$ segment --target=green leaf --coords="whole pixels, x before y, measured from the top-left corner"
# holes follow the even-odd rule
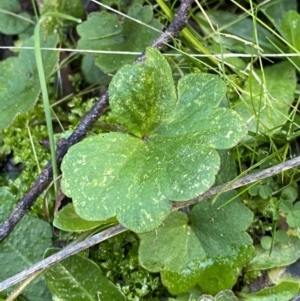
[[[90,84],[108,84],[110,80],[110,77],[98,68],[94,63],[95,58],[91,56],[84,56],[82,60],[81,69],[81,70],[86,81]]]
[[[249,294],[241,293],[237,294],[242,297],[243,300],[248,301],[268,301],[272,300],[281,301],[289,301],[294,297],[296,296],[299,290],[299,284],[295,282],[289,281],[284,281],[276,285],[265,288],[255,293]]]
[[[1,109],[0,114],[0,129],[4,129],[10,125],[15,117],[19,114],[27,111],[33,107],[37,100],[40,90],[40,86],[36,64],[34,50],[22,49],[18,58],[12,57],[0,62],[0,105]],[[58,59],[58,52],[54,51],[49,52],[49,51],[42,50],[42,54],[45,76],[49,77],[52,73]],[[52,36],[47,38],[41,37],[41,47],[48,47],[52,48],[56,46],[57,40],[57,36]],[[34,43],[33,38],[32,38],[25,43],[24,42],[24,47],[28,46],[33,47]]]
[[[103,226],[111,224],[116,223],[116,219],[114,218],[111,219],[107,221],[87,221],[79,217],[75,212],[73,204],[68,204],[60,210],[57,214],[54,219],[53,224],[56,228],[66,231],[74,232],[78,231],[80,232],[85,231],[96,228],[100,226]]]
[[[281,193],[280,195],[280,199],[283,200],[289,201],[291,203],[295,201],[297,199],[298,195],[298,187],[294,185],[289,185],[289,186],[284,188]]]
[[[295,228],[300,227],[300,202],[297,202],[294,206],[292,210],[288,213],[286,220],[289,226],[293,228]]]
[[[240,117],[233,110],[217,107],[225,96],[226,86],[220,78],[207,74],[191,74],[182,78],[178,84],[178,98],[177,100],[170,69],[165,59],[157,50],[147,49],[147,61],[133,66],[124,66],[113,78],[109,87],[110,102],[112,113],[117,119],[132,134],[120,133],[106,133],[89,138],[70,148],[61,165],[63,174],[62,188],[66,195],[72,197],[75,209],[78,215],[87,220],[105,220],[116,215],[120,223],[136,232],[142,232],[154,229],[171,213],[171,201],[186,201],[204,192],[213,185],[220,162],[219,155],[215,149],[227,149],[234,146],[245,134],[247,130]]]
[[[256,185],[249,188],[248,193],[252,196],[257,196],[259,194],[260,184],[256,184]]]
[[[295,186],[289,185],[291,186],[285,187],[281,193],[280,198],[281,201],[279,207],[280,211],[286,214],[286,220],[289,226],[290,227],[295,228],[300,227],[300,202],[292,203],[297,199],[298,195],[298,190]]]
[[[250,53],[257,52],[251,44],[250,46],[248,42],[256,44],[261,48],[263,52],[270,53],[279,53],[279,50],[273,44],[275,45],[284,51],[286,48],[284,44],[269,31],[257,22],[255,24],[255,33],[254,30],[254,21],[250,18],[246,18],[243,16],[237,16],[236,14],[225,11],[212,10],[208,11],[205,11],[211,23],[217,32],[213,32],[204,15],[201,13],[196,14],[196,19],[200,27],[207,35],[212,36],[213,39],[224,47],[237,52]],[[227,37],[223,35],[228,33],[233,37]],[[256,33],[258,41],[255,38]],[[223,33],[221,36],[218,32]],[[235,35],[237,39],[233,38]]]
[[[78,42],[77,49],[95,50],[116,51],[137,52],[141,52],[159,36],[162,26],[157,20],[153,19],[152,6],[143,6],[136,4],[131,7],[128,12],[128,16],[146,24],[147,25],[140,24],[128,18],[124,20],[113,14],[104,11],[100,13],[92,13],[88,16],[88,20],[77,26],[77,31],[81,38]],[[136,56],[128,54],[98,54],[95,60],[96,65],[105,72],[111,72],[117,70],[124,65],[133,62]],[[146,25],[156,28],[158,31],[148,27]]]
[[[265,85],[264,83],[263,76],[260,70],[255,70],[251,73],[244,86],[244,92],[239,101],[235,105],[235,110],[242,115],[247,122],[249,127],[249,130],[255,133],[258,131],[264,133],[271,134],[279,130],[282,125],[289,119],[289,114],[290,108],[294,100],[294,93],[296,86],[296,76],[295,71],[289,62],[282,62],[271,66],[264,68],[264,73]]]
[[[287,214],[288,213],[292,211],[293,210],[293,206],[292,202],[291,202],[287,200],[284,200],[280,202],[279,209],[280,211]]]
[[[21,6],[18,0],[0,0],[0,10],[4,10],[9,12],[7,13],[3,12],[0,12],[0,32],[6,35],[16,35],[25,31],[32,23],[30,22],[31,18],[29,14],[25,12],[21,12]],[[12,15],[8,13],[10,12],[11,13],[17,14],[16,15]]]
[[[43,221],[33,217],[25,215],[12,232],[0,245],[0,252],[1,256],[0,265],[0,281],[2,281],[22,271],[22,270],[43,259],[43,254],[46,249],[52,246],[52,230],[50,225]],[[31,300],[41,301],[52,300],[44,281],[44,277],[40,276],[23,292],[24,296]],[[0,222],[3,222],[11,212],[14,207],[16,201],[14,196],[5,188],[1,186],[0,191]]]
[[[280,267],[289,265],[297,261],[300,256],[300,239],[296,237],[290,237],[289,241],[284,243],[280,242],[275,243],[271,253],[267,250],[263,249],[260,245],[255,246],[256,251],[256,255],[248,264],[246,269],[252,271],[252,270],[257,271],[263,270],[270,269],[274,267]]]
[[[248,262],[253,257],[253,250],[251,238],[245,231],[252,221],[253,214],[236,199],[220,209],[220,206],[236,194],[230,192],[221,195],[214,204],[211,200],[203,201],[195,206],[192,210],[189,217],[182,212],[173,212],[158,229],[144,234],[139,234],[141,241],[139,252],[139,258],[141,265],[152,272],[161,272],[162,281],[172,294],[176,294],[188,291],[197,283],[204,293],[214,294],[224,289],[229,289],[235,284],[238,274],[238,268]]]
[[[48,13],[57,13],[69,15],[75,18],[81,19],[84,15],[83,5],[81,0],[74,0],[70,1],[62,0],[44,0],[41,6],[41,15],[44,15]],[[75,23],[65,19],[64,18],[58,17],[52,15],[52,16],[43,21],[42,25],[44,29],[47,34],[53,34],[56,30],[60,28]]]
[[[266,199],[271,197],[273,192],[271,187],[268,185],[260,185],[259,192],[259,194],[262,199]]]
[[[280,31],[282,19],[285,13],[292,10],[296,11],[297,9],[297,0],[280,0],[278,1],[270,1],[266,6],[261,9],[264,13],[269,19],[275,27],[276,29]],[[263,2],[265,0],[259,0],[259,3]]]
[[[110,301],[115,300],[119,301],[126,300],[124,295],[105,277],[103,276],[99,267],[92,261],[79,255],[75,255],[58,263],[46,270],[45,274],[45,278],[48,286],[53,295],[59,300],[68,301],[84,301],[88,300],[93,301]],[[49,256],[57,252],[57,249],[49,249],[44,256]]]
[[[263,236],[261,239],[260,243],[262,248],[265,250],[270,250],[270,249],[272,245],[272,238],[269,236]]]
[[[298,53],[300,52],[300,42],[299,38],[300,32],[300,15],[295,11],[288,11],[284,16],[282,20],[281,27],[283,33],[288,42],[295,48]],[[292,58],[292,60],[300,69],[300,57],[295,57],[297,58]],[[295,52],[295,50],[291,49],[290,48],[290,52]]]

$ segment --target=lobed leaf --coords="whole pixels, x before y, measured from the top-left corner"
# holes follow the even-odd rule
[[[197,283],[204,293],[214,294],[224,289],[231,289],[236,282],[238,274],[238,267],[242,266],[252,258],[253,254],[252,240],[245,231],[252,221],[253,213],[237,200],[231,201],[228,205],[221,207],[234,195],[233,191],[221,195],[215,203],[210,200],[202,201],[193,208],[189,216],[182,212],[173,212],[163,223],[160,227],[153,231],[139,235],[141,239],[139,254],[140,263],[147,269],[153,272],[161,272],[162,280],[172,294],[176,294],[188,291]]]
[[[92,13],[88,16],[88,20],[77,26],[77,31],[81,38],[79,39],[77,49],[94,50],[137,52],[141,52],[158,37],[162,26],[158,21],[153,18],[152,6],[142,6],[139,4],[133,4],[128,11],[128,16],[131,18],[125,18],[125,20],[121,20],[118,16],[104,11],[100,13]],[[100,54],[102,53],[96,55],[95,63],[101,70],[108,73],[117,70],[124,65],[133,62],[136,56],[128,54]],[[146,24],[141,24],[136,21],[140,21]]]
[[[67,195],[73,198],[74,208],[80,217],[92,221],[105,220],[116,215],[120,223],[132,230],[140,233],[156,228],[171,213],[172,201],[184,201],[193,198],[209,189],[213,184],[220,165],[220,158],[215,148],[224,149],[232,147],[245,135],[247,130],[240,116],[230,109],[218,107],[225,95],[226,87],[222,80],[216,76],[198,73],[183,77],[178,84],[178,99],[177,97],[169,66],[157,50],[147,49],[147,61],[121,68],[111,82],[109,87],[110,103],[113,115],[130,133],[106,133],[86,139],[70,149],[64,159],[61,167],[63,173],[62,188]]]

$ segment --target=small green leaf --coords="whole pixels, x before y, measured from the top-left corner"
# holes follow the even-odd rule
[[[53,225],[57,228],[66,231],[74,232],[78,231],[80,232],[85,231],[96,228],[102,225],[103,226],[118,222],[113,218],[107,221],[102,221],[96,222],[98,221],[87,221],[79,217],[75,212],[73,204],[68,204],[59,211],[55,217],[53,221]]]
[[[12,57],[0,62],[0,105],[1,109],[0,114],[0,129],[4,129],[10,125],[15,117],[19,114],[27,111],[33,107],[37,100],[40,90],[40,86],[36,64],[35,54],[33,50],[22,49],[18,58]],[[58,60],[58,52],[54,51],[49,52],[49,51],[42,50],[42,56],[45,75],[46,78],[50,76]],[[44,37],[41,36],[41,47],[52,48],[56,46],[57,40],[57,36],[49,36],[46,41]],[[25,43],[24,42],[24,47],[28,46],[33,48],[34,42],[32,38]]]
[[[273,192],[271,187],[268,185],[261,185],[259,189],[259,194],[262,199],[266,199],[271,197]]]
[[[288,201],[291,203],[295,201],[297,199],[298,195],[298,187],[293,185],[289,185],[289,186],[283,189],[280,195],[280,199]]]
[[[251,238],[245,231],[252,221],[253,214],[236,199],[220,209],[220,206],[233,196],[233,191],[220,196],[214,204],[209,200],[203,201],[195,206],[192,210],[189,217],[182,212],[173,212],[163,223],[159,228],[153,231],[139,235],[141,239],[139,254],[140,264],[152,272],[161,272],[162,280],[172,294],[176,294],[188,291],[197,284],[206,293],[214,294],[223,289],[229,289],[235,284],[238,273],[238,268],[248,262],[253,257],[253,250]]]
[[[233,147],[245,134],[247,130],[240,116],[230,109],[218,107],[226,92],[226,86],[220,78],[209,74],[191,74],[179,80],[177,100],[170,69],[165,59],[157,50],[147,49],[147,61],[121,68],[111,82],[109,87],[110,103],[113,115],[131,133],[106,133],[91,137],[72,147],[64,158],[61,168],[63,173],[62,188],[67,195],[72,197],[75,209],[78,215],[87,220],[105,220],[116,215],[120,223],[136,232],[142,232],[154,229],[167,217],[171,210],[171,201],[183,201],[191,199],[204,192],[213,185],[220,163],[219,155],[215,149],[227,149]]]
[[[288,213],[292,211],[293,210],[293,206],[292,202],[291,202],[288,200],[284,200],[280,202],[279,209],[280,211],[287,214]]]
[[[25,215],[12,232],[0,245],[0,282],[20,272],[24,269],[41,260],[42,260],[44,251],[48,248],[52,246],[52,230],[49,224],[31,216]],[[23,293],[28,300],[44,301],[48,301],[52,300],[49,291],[46,286],[43,277],[39,276]],[[1,186],[0,191],[0,222],[3,222],[11,212],[15,205],[16,201],[14,196],[5,188]]]
[[[259,194],[260,184],[256,184],[256,185],[249,188],[248,193],[252,196],[257,196]]]
[[[273,300],[280,301],[289,301],[294,297],[296,296],[299,290],[299,284],[295,282],[291,281],[284,281],[274,286],[268,287],[267,287],[255,293],[250,294],[240,293],[238,294],[243,300],[248,301],[269,301]]]
[[[270,250],[270,249],[272,245],[272,237],[268,236],[263,236],[261,239],[260,243],[262,248],[265,250]]]
[[[21,6],[18,0],[1,0],[0,3],[0,9],[3,10],[8,11],[8,13],[2,12],[0,12],[0,32],[6,35],[16,35],[21,33],[25,31],[32,23],[30,22],[31,18],[29,14],[25,12],[21,12]],[[13,15],[9,14],[9,13],[13,13],[17,16]]]
[[[282,20],[281,27],[283,33],[288,42],[296,49],[296,51],[300,52],[300,38],[299,40],[300,32],[300,15],[296,12],[298,11],[288,11],[284,16]],[[300,61],[299,57],[295,57],[297,58],[292,58],[292,60],[300,69]],[[295,52],[295,50],[291,49],[290,50],[291,52]]]
[[[274,267],[280,267],[289,265],[297,261],[300,256],[300,239],[296,237],[290,237],[288,243],[284,242],[284,243],[279,242],[275,243],[271,253],[267,250],[264,249],[259,245],[256,246],[256,255],[249,263],[246,269],[251,271],[254,270],[256,271],[270,269]]]
[[[45,278],[48,286],[53,295],[56,296],[57,300],[72,301],[87,301],[85,300],[96,301],[100,300],[103,301],[126,301],[125,297],[107,278],[103,276],[99,267],[92,261],[79,255],[74,255],[47,269],[45,273]],[[57,249],[48,249],[45,255],[47,257],[57,252]]]
[[[254,70],[247,80],[244,87],[245,92],[240,99],[235,105],[235,110],[242,115],[249,125],[249,130],[255,133],[259,132],[271,134],[279,130],[282,125],[289,119],[289,114],[290,108],[294,100],[294,93],[296,86],[296,77],[295,70],[289,62],[282,62],[269,67],[264,68],[264,78],[260,70]],[[266,80],[264,85],[263,78]]]
[[[140,24],[128,18],[122,20],[115,15],[104,11],[100,13],[92,13],[88,16],[88,20],[77,26],[77,31],[81,38],[78,42],[77,49],[114,51],[141,52],[159,36],[162,26],[157,20],[153,19],[152,6],[142,6],[138,4],[134,4],[128,11],[128,16],[146,24]],[[96,65],[105,72],[111,72],[117,70],[124,65],[133,62],[136,56],[127,54],[98,54],[95,61]],[[147,25],[156,28],[157,30],[147,27]]]
[[[297,202],[294,206],[292,210],[288,213],[286,220],[289,226],[293,228],[295,228],[300,227],[300,202]]]

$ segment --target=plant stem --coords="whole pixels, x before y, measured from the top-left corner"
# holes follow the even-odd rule
[[[36,26],[34,32],[34,38],[35,54],[39,78],[41,89],[44,108],[45,115],[46,119],[47,130],[50,144],[51,157],[52,163],[52,171],[55,179],[58,177],[58,171],[56,161],[55,146],[53,128],[52,122],[51,111],[48,95],[46,80],[44,70],[41,51],[40,46],[40,25],[41,21],[39,21]],[[55,190],[55,194],[57,191],[57,184],[55,180],[54,184]]]
[[[41,22],[45,20],[49,16],[58,17],[78,22],[82,22],[80,20],[64,14],[58,13],[47,13],[39,20],[35,27],[34,34],[34,38],[35,54],[37,66],[41,89],[44,108],[45,115],[50,146],[52,165],[52,171],[54,179],[58,179],[58,170],[56,160],[56,154],[55,150],[56,148],[54,138],[53,126],[52,124],[51,109],[48,96],[47,85],[44,70],[41,50],[40,41],[40,26]],[[57,193],[57,182],[54,180],[55,194]]]

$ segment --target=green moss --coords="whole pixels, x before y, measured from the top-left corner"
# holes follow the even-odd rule
[[[14,164],[21,164],[22,168],[22,172],[16,179],[11,176],[9,180],[6,176],[0,176],[0,186],[14,186],[14,192],[20,200],[23,197],[46,165],[50,158],[50,151],[39,142],[46,140],[48,136],[45,119],[44,110],[42,104],[38,103],[33,109],[26,113],[18,115],[10,126],[0,133],[0,159],[3,161],[11,153],[13,157]],[[77,125],[81,119],[91,108],[95,102],[95,98],[84,102],[81,97],[75,97],[65,106],[58,106],[54,109],[59,121],[53,120],[54,127],[56,132],[60,132],[64,130],[73,130]],[[40,196],[31,209],[30,213],[44,219],[44,197]],[[54,194],[52,188],[48,192],[48,202],[54,203]],[[67,127],[62,129],[61,125]]]
[[[22,164],[22,171],[19,177],[14,180],[13,184],[16,188],[16,193],[18,198],[23,197],[40,172],[40,170],[44,168],[50,157],[47,149],[41,145],[39,141],[47,137],[47,131],[44,119],[45,119],[42,105],[38,105],[33,109],[26,113],[18,115],[10,127],[9,127],[3,131],[3,138],[4,146],[12,153],[14,164]],[[43,202],[42,198],[39,198],[32,209],[32,213],[43,216],[43,210],[42,212]]]
[[[155,273],[151,273],[141,267],[138,261],[138,250],[139,242],[137,236],[132,232],[127,231],[102,243],[91,252],[91,259],[98,263],[104,275],[121,289],[129,301],[151,300],[156,297],[163,297],[170,296],[166,289],[161,283],[159,274]]]

